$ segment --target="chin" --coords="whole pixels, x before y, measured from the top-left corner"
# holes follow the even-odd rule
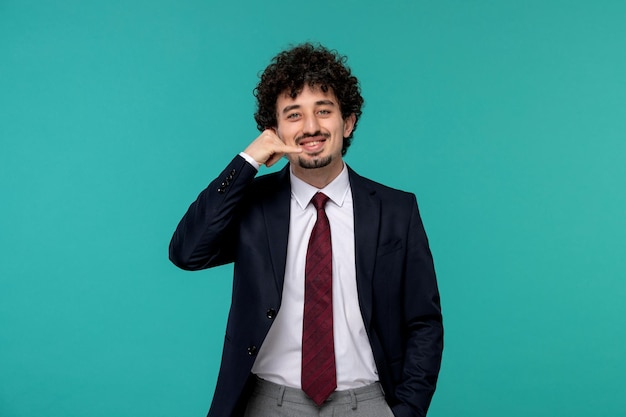
[[[311,159],[307,159],[300,157],[298,159],[298,163],[301,168],[308,169],[315,169],[324,167],[330,165],[333,159],[332,156],[328,156],[319,158]]]

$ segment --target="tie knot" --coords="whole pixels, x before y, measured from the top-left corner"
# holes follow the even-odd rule
[[[329,199],[329,197],[323,193],[319,192],[314,195],[314,196],[311,201],[314,206],[317,210],[322,209],[323,209],[325,205]]]

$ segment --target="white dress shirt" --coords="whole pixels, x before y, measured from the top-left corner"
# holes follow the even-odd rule
[[[324,188],[320,190],[300,180],[291,171],[291,212],[289,222],[289,237],[281,307],[257,356],[251,371],[261,378],[278,384],[301,389],[301,358],[304,299],[305,260],[309,238],[317,217],[316,211],[310,201],[319,190],[330,198],[325,208],[330,223],[332,246],[333,315],[335,353],[338,390],[352,389],[371,384],[379,379],[373,356],[359,307],[356,278],[353,203],[347,168],[345,166],[340,175]]]

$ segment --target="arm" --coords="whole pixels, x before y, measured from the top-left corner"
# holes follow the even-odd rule
[[[251,182],[256,174],[257,170],[240,156],[236,156],[216,179],[212,181],[206,189],[201,192],[197,198],[191,205],[178,225],[170,243],[169,252],[170,260],[177,266],[186,270],[198,270],[228,263],[234,260],[236,221],[239,206],[245,194],[245,189]]]
[[[396,387],[395,396],[400,400],[400,404],[395,405],[392,409],[396,417],[425,417],[434,393],[441,363],[443,346],[443,328],[439,295],[433,262],[427,239],[419,214],[416,201],[414,199],[408,233],[408,246],[405,269],[404,314],[406,319],[405,326],[407,338],[402,383]]]
[[[177,266],[186,270],[198,270],[233,262],[237,235],[236,231],[238,224],[237,217],[245,206],[246,190],[258,171],[241,156],[237,156],[207,188],[203,190],[179,223],[170,243],[169,252],[170,260]],[[245,153],[255,160],[259,165],[264,164],[269,167],[278,161],[286,153],[301,152],[301,148],[286,146],[273,130],[267,129],[246,148]]]

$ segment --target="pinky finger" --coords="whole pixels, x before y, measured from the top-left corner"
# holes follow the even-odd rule
[[[275,153],[271,155],[265,163],[266,167],[270,167],[276,163],[281,159],[284,154],[282,153]]]

